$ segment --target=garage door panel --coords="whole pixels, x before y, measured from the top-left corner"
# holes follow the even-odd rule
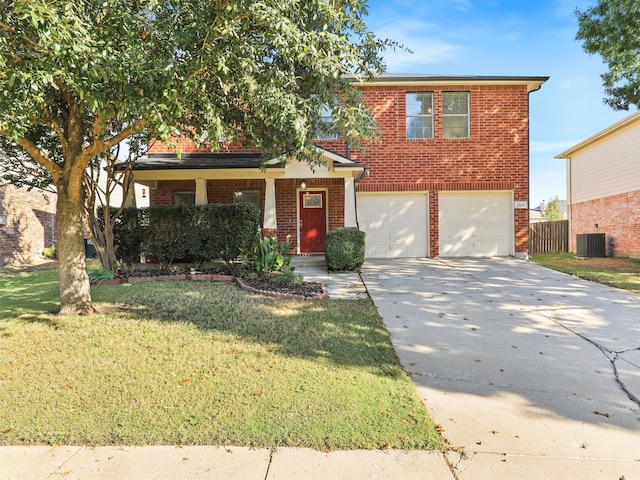
[[[428,217],[426,193],[416,194],[382,194],[358,194],[358,219],[360,227],[367,235],[366,258],[415,257],[423,257],[427,256]]]
[[[512,229],[512,192],[440,192],[439,199],[439,255],[444,256],[505,256],[511,253],[513,240]]]

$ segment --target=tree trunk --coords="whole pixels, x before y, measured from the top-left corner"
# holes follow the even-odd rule
[[[83,202],[78,202],[77,198],[82,196],[82,186],[79,192],[70,192],[66,185],[57,185],[58,201],[57,199],[56,215],[57,249],[59,265],[59,280],[61,314],[86,314],[95,312],[91,301],[90,284],[86,268],[86,262],[85,247],[82,229],[83,207]]]

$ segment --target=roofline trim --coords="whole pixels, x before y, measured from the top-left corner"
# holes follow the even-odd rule
[[[556,159],[570,159],[572,154],[581,149],[597,141],[610,135],[616,131],[621,129],[631,124],[640,119],[640,111],[638,111],[621,120],[593,135],[553,157]]]
[[[507,85],[522,84],[527,85],[529,93],[538,89],[551,77],[547,76],[491,76],[457,75],[403,74],[384,74],[371,80],[361,80],[355,77],[351,77],[353,82],[358,82],[362,87],[372,86],[388,86],[405,85],[409,84],[414,85],[459,85],[463,84],[470,85]]]

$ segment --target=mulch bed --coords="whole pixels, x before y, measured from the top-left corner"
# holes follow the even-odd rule
[[[115,279],[95,282],[101,284],[139,283],[150,281],[184,280],[199,281],[233,281],[242,289],[249,292],[282,298],[309,300],[316,300],[327,298],[327,293],[322,284],[317,282],[296,282],[288,281],[282,274],[258,274],[251,272],[242,271],[242,269],[222,266],[220,267],[203,269],[192,274],[190,269],[154,270],[142,270],[133,272],[121,273]]]

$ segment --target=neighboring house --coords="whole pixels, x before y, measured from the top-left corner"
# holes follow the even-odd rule
[[[576,236],[580,234],[602,233],[606,234],[607,250],[611,255],[611,246],[616,256],[640,257],[640,112],[636,112],[620,121],[559,154],[555,158],[566,159],[567,173],[568,216],[570,227],[570,251],[577,252]]]
[[[540,205],[529,210],[529,222],[532,223],[546,222],[547,220],[545,215],[545,211],[547,203],[543,200]],[[567,200],[560,200],[560,210],[562,214],[563,220],[567,219]]]
[[[42,258],[43,248],[56,245],[55,216],[57,195],[36,189],[29,190],[9,185],[0,186],[0,265],[18,263],[29,263]]]
[[[382,130],[380,141],[369,145],[364,153],[354,151],[341,139],[318,138],[316,144],[328,165],[311,171],[308,165],[293,161],[283,167],[269,163],[264,171],[259,169],[259,154],[241,151],[237,145],[222,143],[220,152],[198,151],[189,142],[181,142],[178,147],[183,154],[180,159],[163,145],[153,145],[147,159],[139,160],[135,169],[135,182],[148,187],[151,205],[189,203],[197,204],[249,200],[261,208],[264,235],[276,235],[281,242],[290,236],[294,253],[303,254],[323,253],[325,232],[336,227],[358,227],[367,233],[366,258],[462,256],[527,256],[529,212],[529,94],[540,87],[549,77],[448,76],[386,74],[371,82],[358,85]]]

